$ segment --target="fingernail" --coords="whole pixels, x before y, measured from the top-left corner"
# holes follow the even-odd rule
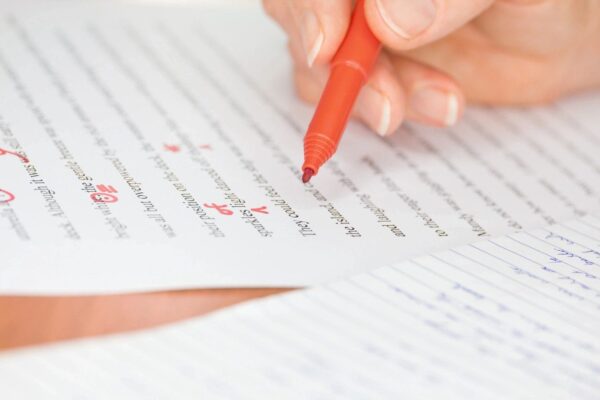
[[[381,136],[386,136],[389,132],[391,117],[391,103],[388,97],[377,90],[369,86],[365,86],[362,91],[357,101],[357,112],[362,116],[364,121]]]
[[[452,126],[457,122],[459,114],[459,103],[458,96],[451,92],[436,87],[428,86],[424,86],[414,90],[410,97],[409,104],[413,112],[433,122],[447,126]]]
[[[307,63],[310,68],[313,65],[315,60],[319,53],[324,40],[324,35],[317,17],[314,11],[306,10],[301,18],[300,31],[301,38],[307,59]]]
[[[404,39],[410,39],[418,35],[427,29],[433,22],[436,15],[436,6],[432,0],[375,0],[376,7],[382,19],[391,30]]]

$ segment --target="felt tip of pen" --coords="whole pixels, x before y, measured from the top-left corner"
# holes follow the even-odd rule
[[[303,172],[302,178],[302,182],[304,183],[308,183],[314,174],[314,171],[310,168],[305,168]]]

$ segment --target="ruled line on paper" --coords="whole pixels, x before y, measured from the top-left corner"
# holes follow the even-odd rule
[[[198,320],[193,320],[141,333],[0,355],[0,384],[17,398],[39,398],[51,394],[63,399],[85,395],[90,399],[123,396],[130,398],[164,397],[193,398],[202,395],[217,399],[239,399],[260,397],[350,399],[394,399],[401,395],[429,399],[433,396],[454,399],[469,397],[497,399],[564,398],[598,399],[600,366],[600,313],[591,290],[580,284],[583,279],[595,282],[597,264],[590,259],[595,253],[585,253],[600,245],[600,234],[594,237],[595,218],[590,216],[550,227],[488,240],[395,264],[317,288],[289,293],[243,304]]]

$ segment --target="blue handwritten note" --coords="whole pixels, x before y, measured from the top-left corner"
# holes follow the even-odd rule
[[[589,216],[572,222],[480,242],[390,266],[314,289],[300,291],[242,305],[204,319],[194,320],[146,332],[0,356],[0,388],[12,398],[47,398],[51,394],[62,399],[138,398],[241,399],[267,398],[330,399],[396,399],[400,398],[449,399],[483,398],[488,399],[600,399],[600,217]]]

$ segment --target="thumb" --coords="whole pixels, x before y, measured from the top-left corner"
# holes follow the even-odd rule
[[[386,47],[399,51],[410,49],[424,45],[447,35],[465,24],[477,16],[491,5],[495,0],[365,0],[365,12],[370,26],[375,35],[379,38]]]

